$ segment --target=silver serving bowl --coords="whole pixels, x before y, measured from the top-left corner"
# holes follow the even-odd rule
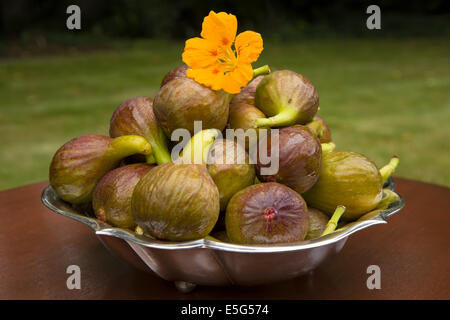
[[[106,223],[85,214],[58,198],[51,186],[47,186],[42,193],[42,201],[45,206],[57,213],[83,223],[92,228],[103,244],[114,253],[140,269],[152,272],[166,280],[175,282],[178,289],[184,292],[189,292],[197,285],[211,285],[215,286],[232,285],[255,285],[266,284],[291,279],[309,272],[314,269],[328,257],[341,251],[349,236],[358,231],[373,225],[386,223],[386,219],[404,207],[404,201],[399,195],[386,209],[376,210],[356,221],[347,224],[329,235],[312,240],[289,244],[271,245],[240,245],[223,242],[211,237],[185,242],[174,242],[162,241],[139,235],[130,230],[113,227]],[[390,178],[384,187],[392,191],[395,187],[394,181]]]

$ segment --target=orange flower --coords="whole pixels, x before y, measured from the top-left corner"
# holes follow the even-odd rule
[[[191,68],[186,71],[187,76],[204,85],[216,90],[222,89],[229,93],[235,94],[240,92],[241,87],[245,86],[253,78],[253,71],[251,63],[257,60],[263,48],[263,42],[260,34],[252,31],[245,31],[236,36],[237,28],[237,20],[234,15],[223,12],[216,13],[212,10],[204,20],[202,26],[201,38],[196,37],[187,40],[184,51],[182,55],[182,60]]]

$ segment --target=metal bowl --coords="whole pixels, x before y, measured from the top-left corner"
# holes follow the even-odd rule
[[[140,269],[152,272],[166,280],[175,282],[178,289],[184,292],[190,291],[197,285],[211,285],[215,286],[232,285],[261,285],[291,279],[309,272],[315,268],[331,255],[341,251],[349,236],[358,231],[373,225],[386,223],[386,219],[404,207],[404,200],[396,194],[396,200],[389,204],[387,208],[380,210],[374,210],[357,221],[349,223],[333,233],[316,239],[289,244],[271,245],[240,245],[223,242],[211,237],[185,242],[174,242],[162,241],[139,235],[130,230],[113,227],[106,223],[85,214],[58,198],[51,186],[47,186],[42,193],[42,201],[45,206],[57,213],[83,223],[92,228],[103,244],[114,253]],[[384,187],[392,192],[396,186],[390,178]]]

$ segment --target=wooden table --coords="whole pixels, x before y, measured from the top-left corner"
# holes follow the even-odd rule
[[[406,201],[405,208],[390,218],[388,224],[371,227],[355,234],[350,237],[341,253],[326,262],[310,274],[288,282],[259,287],[199,287],[188,295],[177,291],[173,284],[138,270],[109,253],[87,226],[52,212],[42,205],[40,200],[41,192],[48,183],[44,182],[0,192],[0,299],[450,299],[450,188],[403,179],[396,178],[397,191]],[[66,283],[68,276],[66,269],[72,263],[81,267],[81,290],[67,290]],[[381,289],[369,290],[366,285],[369,265],[378,265],[381,269]]]

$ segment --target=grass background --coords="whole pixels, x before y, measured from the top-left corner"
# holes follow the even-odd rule
[[[402,161],[395,175],[450,186],[450,42],[445,38],[422,39],[384,40],[379,39],[311,40],[288,44],[266,42],[262,56],[255,66],[267,63],[274,69],[291,69],[307,76],[318,89],[321,109],[319,113],[328,123],[339,149],[360,152],[372,159],[381,167],[396,153]],[[71,138],[89,133],[108,134],[109,120],[114,109],[126,99],[137,96],[154,96],[165,73],[181,63],[182,42],[146,41],[121,42],[114,44],[112,50],[81,53],[77,52],[48,56],[16,58],[3,58],[0,63],[0,190],[47,179],[49,163],[56,149]]]

